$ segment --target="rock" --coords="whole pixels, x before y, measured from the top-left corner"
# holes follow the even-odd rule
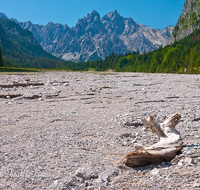
[[[110,180],[110,179],[109,175],[105,174],[106,173],[101,173],[99,177],[99,179],[100,179],[104,182],[109,182]]]
[[[157,175],[161,172],[156,168],[154,169],[150,172],[152,175]]]
[[[190,165],[194,163],[192,158],[188,157],[186,157],[184,161],[186,164]]]
[[[90,182],[85,182],[85,185],[86,187],[94,185]]]
[[[111,186],[111,185],[107,180],[105,183],[106,186]]]
[[[182,166],[187,165],[185,166],[189,165],[193,165],[194,163],[192,158],[188,157],[182,159],[178,162],[178,166]]]
[[[112,174],[110,175],[114,176],[118,176],[119,175],[119,171],[117,170],[112,171]]]
[[[122,144],[122,146],[130,146],[131,142],[130,144],[130,141],[127,141],[125,140]]]
[[[53,182],[55,187],[56,186],[57,186],[59,181],[60,180],[56,180]]]
[[[197,183],[197,182],[192,186],[195,188],[200,188],[200,183]]]
[[[91,172],[90,174],[92,179],[93,178],[94,180],[94,178],[98,178],[98,174],[94,172]]]
[[[138,141],[135,139],[131,141],[131,144],[133,144]]]
[[[78,177],[79,177],[85,180],[89,180],[91,177],[91,172],[89,172],[84,168],[78,168],[78,170],[77,170],[75,175]]]

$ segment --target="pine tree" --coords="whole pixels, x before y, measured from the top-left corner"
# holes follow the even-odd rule
[[[0,67],[4,66],[3,65],[3,58],[2,51],[2,47],[0,45]]]

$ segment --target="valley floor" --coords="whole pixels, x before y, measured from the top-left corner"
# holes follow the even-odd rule
[[[200,131],[199,127],[200,117],[200,75],[156,74],[132,73],[111,73],[73,72],[62,72],[22,73],[0,74],[0,96],[5,97],[0,99],[0,189],[85,189],[89,190],[104,189],[127,189],[200,189]],[[182,118],[176,129],[180,131],[184,142],[182,153],[170,162],[164,162],[160,164],[136,168],[128,168],[123,165],[123,160],[127,153],[133,150],[134,143],[150,145],[159,140],[147,129],[142,124],[140,118],[154,114],[159,122],[175,113],[181,114]],[[15,85],[8,89],[9,84],[20,84],[28,83],[23,87]]]

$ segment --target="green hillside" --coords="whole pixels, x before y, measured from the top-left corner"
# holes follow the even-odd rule
[[[186,0],[184,5],[183,10],[177,23],[175,27],[171,37],[170,42],[174,42],[176,39],[177,41],[185,37],[189,34],[190,34],[196,29],[200,29],[200,0]]]
[[[22,29],[18,24],[5,18],[0,18],[0,45],[2,46],[3,52],[4,62],[4,66],[14,66],[18,67],[35,68],[54,68],[63,61],[57,58],[43,50],[43,49],[36,40],[31,32],[27,30]]]

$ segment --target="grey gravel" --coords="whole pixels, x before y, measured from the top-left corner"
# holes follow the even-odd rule
[[[117,73],[109,72],[103,73],[81,72],[62,72],[20,73],[0,74],[0,84],[5,85],[13,84],[13,81],[22,83],[27,81],[44,83],[44,85],[6,88],[0,89],[0,94],[10,96],[14,94],[22,94],[22,96],[14,98],[0,98],[0,189],[81,189],[118,189],[198,189],[200,180],[200,129],[199,125],[200,111],[200,90],[199,75],[150,74],[136,73]],[[159,140],[148,128],[144,128],[140,118],[153,114],[161,122],[173,113],[180,113],[182,117],[177,129],[181,134],[184,143],[182,151],[172,161],[138,168],[129,168],[123,165],[123,160],[127,153],[134,150],[133,144],[151,145]],[[133,124],[124,124],[128,122]]]

